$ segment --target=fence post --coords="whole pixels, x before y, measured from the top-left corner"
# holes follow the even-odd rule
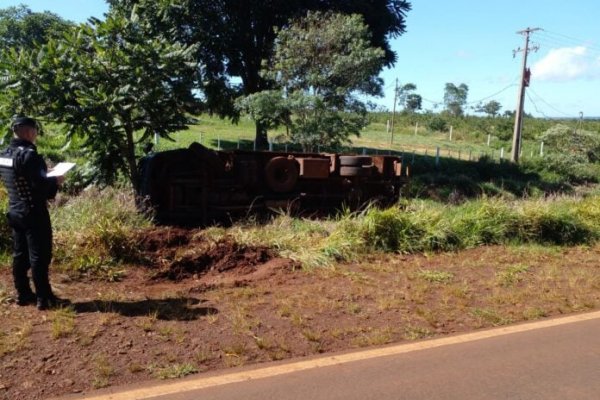
[[[269,151],[273,151],[273,142],[269,140],[268,143],[268,145]]]
[[[237,142],[237,148],[239,151],[240,147],[240,138],[238,135]]]
[[[488,134],[487,140],[487,144],[488,148],[490,146],[491,138],[491,134]]]
[[[453,127],[454,126],[450,126],[449,139],[449,141],[452,141]]]
[[[288,145],[286,142],[285,147],[285,151],[287,154],[288,150]]]
[[[472,150],[469,150],[469,156],[468,160],[471,161],[472,161]]]
[[[256,138],[253,142],[253,150],[256,151],[256,146],[257,148],[256,143]]]
[[[542,141],[540,145],[540,156],[543,157],[544,153],[544,142]]]
[[[390,121],[388,118],[386,126],[386,134],[389,134],[390,130]]]
[[[366,155],[367,153],[366,148],[363,147],[362,155]]]
[[[321,147],[319,144],[317,148],[317,153],[320,153],[321,151]]]
[[[436,147],[436,154],[435,163],[436,167],[439,166],[440,150],[440,148],[438,147]]]
[[[419,125],[418,122],[416,122],[414,134],[416,136],[417,134]]]
[[[415,160],[415,152],[413,149],[412,154],[411,165],[414,164]]]
[[[154,144],[157,145],[158,145],[159,141],[159,135],[160,134],[156,133],[154,135]]]

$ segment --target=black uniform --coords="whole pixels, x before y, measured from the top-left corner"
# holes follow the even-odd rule
[[[30,142],[22,139],[13,139],[8,147],[0,153],[0,173],[9,195],[8,221],[13,231],[13,274],[15,287],[20,300],[32,298],[33,294],[31,290],[27,273],[31,269],[37,298],[44,300],[54,298],[49,281],[48,272],[49,266],[52,256],[52,231],[50,219],[47,207],[47,200],[55,197],[58,187],[56,178],[46,176],[47,168],[45,161],[37,152],[36,146]]]

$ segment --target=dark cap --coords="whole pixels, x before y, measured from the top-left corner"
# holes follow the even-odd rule
[[[23,116],[19,116],[21,117],[16,117],[13,121],[11,127],[13,130],[17,127],[22,126],[27,126],[31,127],[36,128],[38,127],[37,122],[35,119],[29,117]]]

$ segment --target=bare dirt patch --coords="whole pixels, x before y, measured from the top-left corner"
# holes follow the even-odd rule
[[[207,238],[198,230],[187,230],[179,228],[157,228],[139,233],[138,250],[146,265],[152,270],[151,278],[155,280],[168,280],[176,282],[191,278],[197,278],[204,275],[226,275],[230,280],[243,279],[250,274],[255,274],[260,268],[262,275],[265,269],[269,270],[279,267],[284,267],[294,264],[289,260],[277,259],[275,252],[267,247],[242,245],[236,242],[231,238],[225,238],[215,241]]]
[[[239,245],[227,240],[217,242],[206,240],[200,231],[170,230],[162,228],[146,232],[139,240],[141,253],[147,263],[129,266],[121,282],[74,281],[65,275],[53,274],[52,279],[57,292],[73,301],[68,310],[39,312],[34,307],[17,307],[8,300],[12,284],[8,268],[0,268],[0,399],[39,399],[97,388],[154,379],[172,378],[192,373],[340,350],[418,339],[593,309],[600,305],[600,248],[486,247],[461,252],[432,255],[375,255],[360,263],[305,271],[289,260],[278,258],[270,250]]]

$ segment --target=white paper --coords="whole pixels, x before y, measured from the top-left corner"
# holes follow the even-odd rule
[[[67,162],[61,162],[56,165],[51,171],[47,173],[47,177],[53,177],[65,175],[66,173],[76,165],[75,163]]]

